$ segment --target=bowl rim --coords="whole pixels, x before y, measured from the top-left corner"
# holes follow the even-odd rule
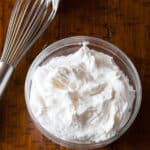
[[[133,123],[136,118],[141,106],[142,96],[142,87],[140,78],[136,68],[133,63],[125,53],[120,49],[111,43],[107,41],[103,40],[99,38],[88,36],[71,36],[73,37],[68,37],[57,41],[51,44],[39,53],[34,60],[29,68],[25,81],[25,86],[24,90],[25,94],[25,100],[27,107],[29,113],[31,118],[32,118],[33,122],[41,132],[43,134],[49,139],[61,145],[69,147],[68,144],[75,145],[73,144],[78,145],[84,148],[85,147],[89,146],[94,148],[101,147],[102,147],[111,143],[118,139],[121,136],[128,130]],[[119,134],[114,136],[111,138],[107,139],[107,140],[96,143],[81,143],[64,140],[53,135],[51,133],[45,134],[44,131],[41,131],[39,128],[39,125],[42,130],[45,130],[46,133],[47,131],[38,123],[39,124],[38,128],[36,124],[37,123],[33,118],[33,117],[30,111],[29,110],[28,102],[29,100],[29,91],[28,93],[30,75],[33,69],[39,62],[45,58],[45,54],[50,54],[61,48],[65,47],[66,46],[77,45],[81,45],[84,41],[88,41],[90,43],[88,44],[93,44],[94,42],[99,43],[103,43],[107,45],[109,47],[111,47],[111,49],[106,49],[116,54],[118,56],[119,53],[119,58],[124,61],[123,59],[127,60],[126,61],[130,66],[134,74],[137,81],[138,86],[137,84],[138,89],[135,99],[137,102],[138,100],[138,104],[135,104],[135,109],[132,115],[125,126],[123,126],[119,132]],[[54,138],[58,140],[61,140],[61,144],[56,141],[52,139]],[[113,48],[113,52],[112,50]],[[40,57],[40,61],[39,59]]]

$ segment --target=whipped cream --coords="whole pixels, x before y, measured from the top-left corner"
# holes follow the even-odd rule
[[[133,88],[130,84],[128,79],[125,75],[116,64],[113,59],[113,58],[103,53],[90,49],[84,44],[79,50],[72,54],[65,56],[56,57],[50,60],[46,65],[40,66],[37,68],[32,77],[32,82],[30,100],[29,104],[32,112],[34,116],[43,128],[48,132],[61,139],[74,142],[95,143],[106,140],[116,135],[119,130],[125,125],[128,120],[130,116],[133,103],[135,96],[135,92]]]

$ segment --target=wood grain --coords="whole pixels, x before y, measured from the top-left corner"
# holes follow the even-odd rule
[[[29,53],[22,60],[15,71],[3,98],[0,102],[0,150],[70,150],[62,147],[48,140],[40,134],[40,132],[36,129],[29,116],[26,108],[24,94],[24,81],[29,67],[36,55],[45,47],[53,42],[68,36],[83,35],[95,36],[109,41],[113,43],[123,50],[132,60],[135,64],[140,74],[143,87],[143,97],[141,110],[136,120],[127,133],[114,143],[100,150],[150,150],[150,119],[149,115],[150,109],[149,110],[150,104],[149,92],[150,84],[150,51],[149,47],[150,43],[150,0],[63,0],[60,5],[58,13],[48,29],[44,34],[31,49]],[[15,0],[0,0],[0,50],[2,51],[7,28],[11,10],[14,4]]]

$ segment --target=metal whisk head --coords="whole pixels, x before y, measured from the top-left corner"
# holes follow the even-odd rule
[[[53,18],[57,10],[59,0],[18,0],[12,14],[9,25],[7,33],[6,40],[1,60],[7,64],[11,64],[15,67],[18,63],[19,61],[26,52],[43,32],[47,27]]]
[[[13,10],[10,20],[5,43],[4,48],[1,59],[0,60],[0,98],[2,94],[13,71],[14,67],[18,64],[20,60],[27,51],[39,37],[44,31],[48,26],[55,15],[58,7],[59,1],[60,0],[18,0]]]

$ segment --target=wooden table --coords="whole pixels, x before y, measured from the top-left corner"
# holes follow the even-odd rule
[[[135,64],[141,77],[143,88],[143,97],[141,110],[136,120],[127,133],[114,143],[102,149],[103,150],[150,150],[150,98],[149,94],[150,86],[150,17],[150,0],[63,0],[60,5],[58,12],[55,18],[48,29],[40,39],[36,43],[20,63],[14,73],[8,87],[5,92],[3,99],[0,102],[0,150],[68,150],[48,140],[36,129],[29,116],[26,108],[24,94],[24,85],[26,74],[30,65],[37,54],[46,46],[58,40],[69,36],[82,35],[86,35],[93,36],[107,40],[113,43],[123,50],[131,59]],[[2,51],[9,19],[12,8],[14,4],[15,0],[0,0],[0,50]]]

